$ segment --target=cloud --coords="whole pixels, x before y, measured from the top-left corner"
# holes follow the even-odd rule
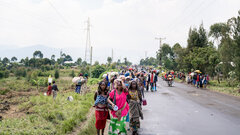
[[[73,52],[76,56],[84,57],[84,51],[86,39],[85,21],[90,17],[91,23],[91,39],[94,50],[93,61],[98,60],[102,63],[106,61],[107,56],[111,56],[111,49],[114,48],[114,55],[115,59],[127,57],[135,63],[145,56],[145,51],[147,51],[149,56],[155,56],[155,53],[159,46],[159,42],[153,38],[158,37],[166,37],[165,42],[172,45],[178,41],[182,46],[186,46],[188,31],[190,27],[198,27],[202,21],[207,30],[211,24],[218,22],[223,22],[232,17],[237,15],[239,9],[240,1],[236,0],[231,0],[227,1],[223,0],[198,0],[194,1],[190,0],[87,0],[50,0],[50,4],[47,0],[6,0],[0,2],[0,46],[17,46],[22,47],[40,44],[51,47],[58,48],[79,48],[79,55]],[[104,52],[101,50],[107,50]]]

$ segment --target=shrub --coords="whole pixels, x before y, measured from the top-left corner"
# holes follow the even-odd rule
[[[92,71],[92,77],[95,78],[99,78],[99,77],[102,73],[106,71],[106,69],[102,66],[98,65],[94,67]]]
[[[55,70],[54,76],[56,80],[57,79],[59,78],[59,70]]]
[[[8,78],[10,73],[8,70],[4,70],[6,71],[0,71],[0,79],[4,78]]]
[[[26,69],[22,68],[17,68],[15,71],[15,76],[18,77],[26,77],[27,73]]]

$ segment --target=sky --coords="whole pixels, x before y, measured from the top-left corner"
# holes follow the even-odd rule
[[[237,15],[238,10],[240,10],[240,0],[0,0],[0,51],[3,50],[15,49],[37,45],[43,45],[50,48],[62,49],[65,52],[73,56],[74,59],[81,57],[84,59],[85,54],[87,18],[90,18],[91,27],[90,28],[90,34],[91,44],[93,48],[93,61],[106,62],[108,56],[112,56],[112,48],[113,50],[113,60],[122,59],[126,56],[132,63],[139,63],[141,58],[156,56],[156,52],[159,48],[159,41],[154,38],[159,37],[166,38],[162,43],[167,43],[171,46],[178,42],[185,48],[187,44],[188,31],[190,27],[198,27],[202,22],[207,31],[212,24],[219,22],[226,22],[228,19]],[[89,52],[88,59],[89,61]]]

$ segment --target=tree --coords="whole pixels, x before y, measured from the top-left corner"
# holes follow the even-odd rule
[[[227,35],[228,35],[230,31],[230,27],[225,23],[216,23],[212,25],[211,24],[210,29],[209,36],[214,38],[214,40],[216,40],[219,46],[219,43],[220,45],[219,38],[227,37]]]
[[[33,58],[37,58],[37,57],[41,59],[43,58],[43,56],[42,52],[38,50],[37,52],[36,50],[33,54]]]
[[[236,17],[234,17],[228,20],[228,24],[231,26],[231,30],[233,38],[234,46],[234,56],[233,60],[235,65],[235,69],[236,75],[238,80],[240,81],[240,9],[238,12],[238,16]]]
[[[71,56],[70,55],[66,55],[65,59],[64,57],[64,62],[67,61],[73,61]]]
[[[132,65],[132,63],[128,61],[126,57],[124,59],[124,65],[128,66]]]
[[[108,65],[110,65],[112,62],[112,58],[110,57],[107,58]]]
[[[87,66],[89,64],[85,61],[83,61],[82,64],[83,67]]]
[[[189,51],[192,51],[194,47],[206,47],[208,44],[208,40],[207,36],[206,31],[203,26],[203,25],[202,23],[199,27],[199,29],[194,28],[192,29],[190,28],[188,36],[187,44],[188,43],[187,47]]]
[[[8,58],[6,56],[4,59],[3,57],[2,63],[5,65],[9,63],[10,62]]]
[[[17,58],[15,56],[11,58],[12,63],[13,62],[17,61]]]
[[[97,61],[95,61],[94,66],[100,65],[99,64],[99,62]]]
[[[52,55],[51,58],[51,60],[55,60],[55,55]]]
[[[78,58],[76,62],[76,64],[80,66],[82,63],[82,59],[80,58]]]
[[[56,69],[54,75],[55,79],[58,79],[60,75],[59,76],[59,71],[60,70]]]

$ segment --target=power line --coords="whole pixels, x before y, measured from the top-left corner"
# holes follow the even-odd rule
[[[70,24],[68,22],[65,18],[58,10],[53,4],[50,0],[47,0],[50,5],[56,12],[63,21],[65,23],[68,25]]]

